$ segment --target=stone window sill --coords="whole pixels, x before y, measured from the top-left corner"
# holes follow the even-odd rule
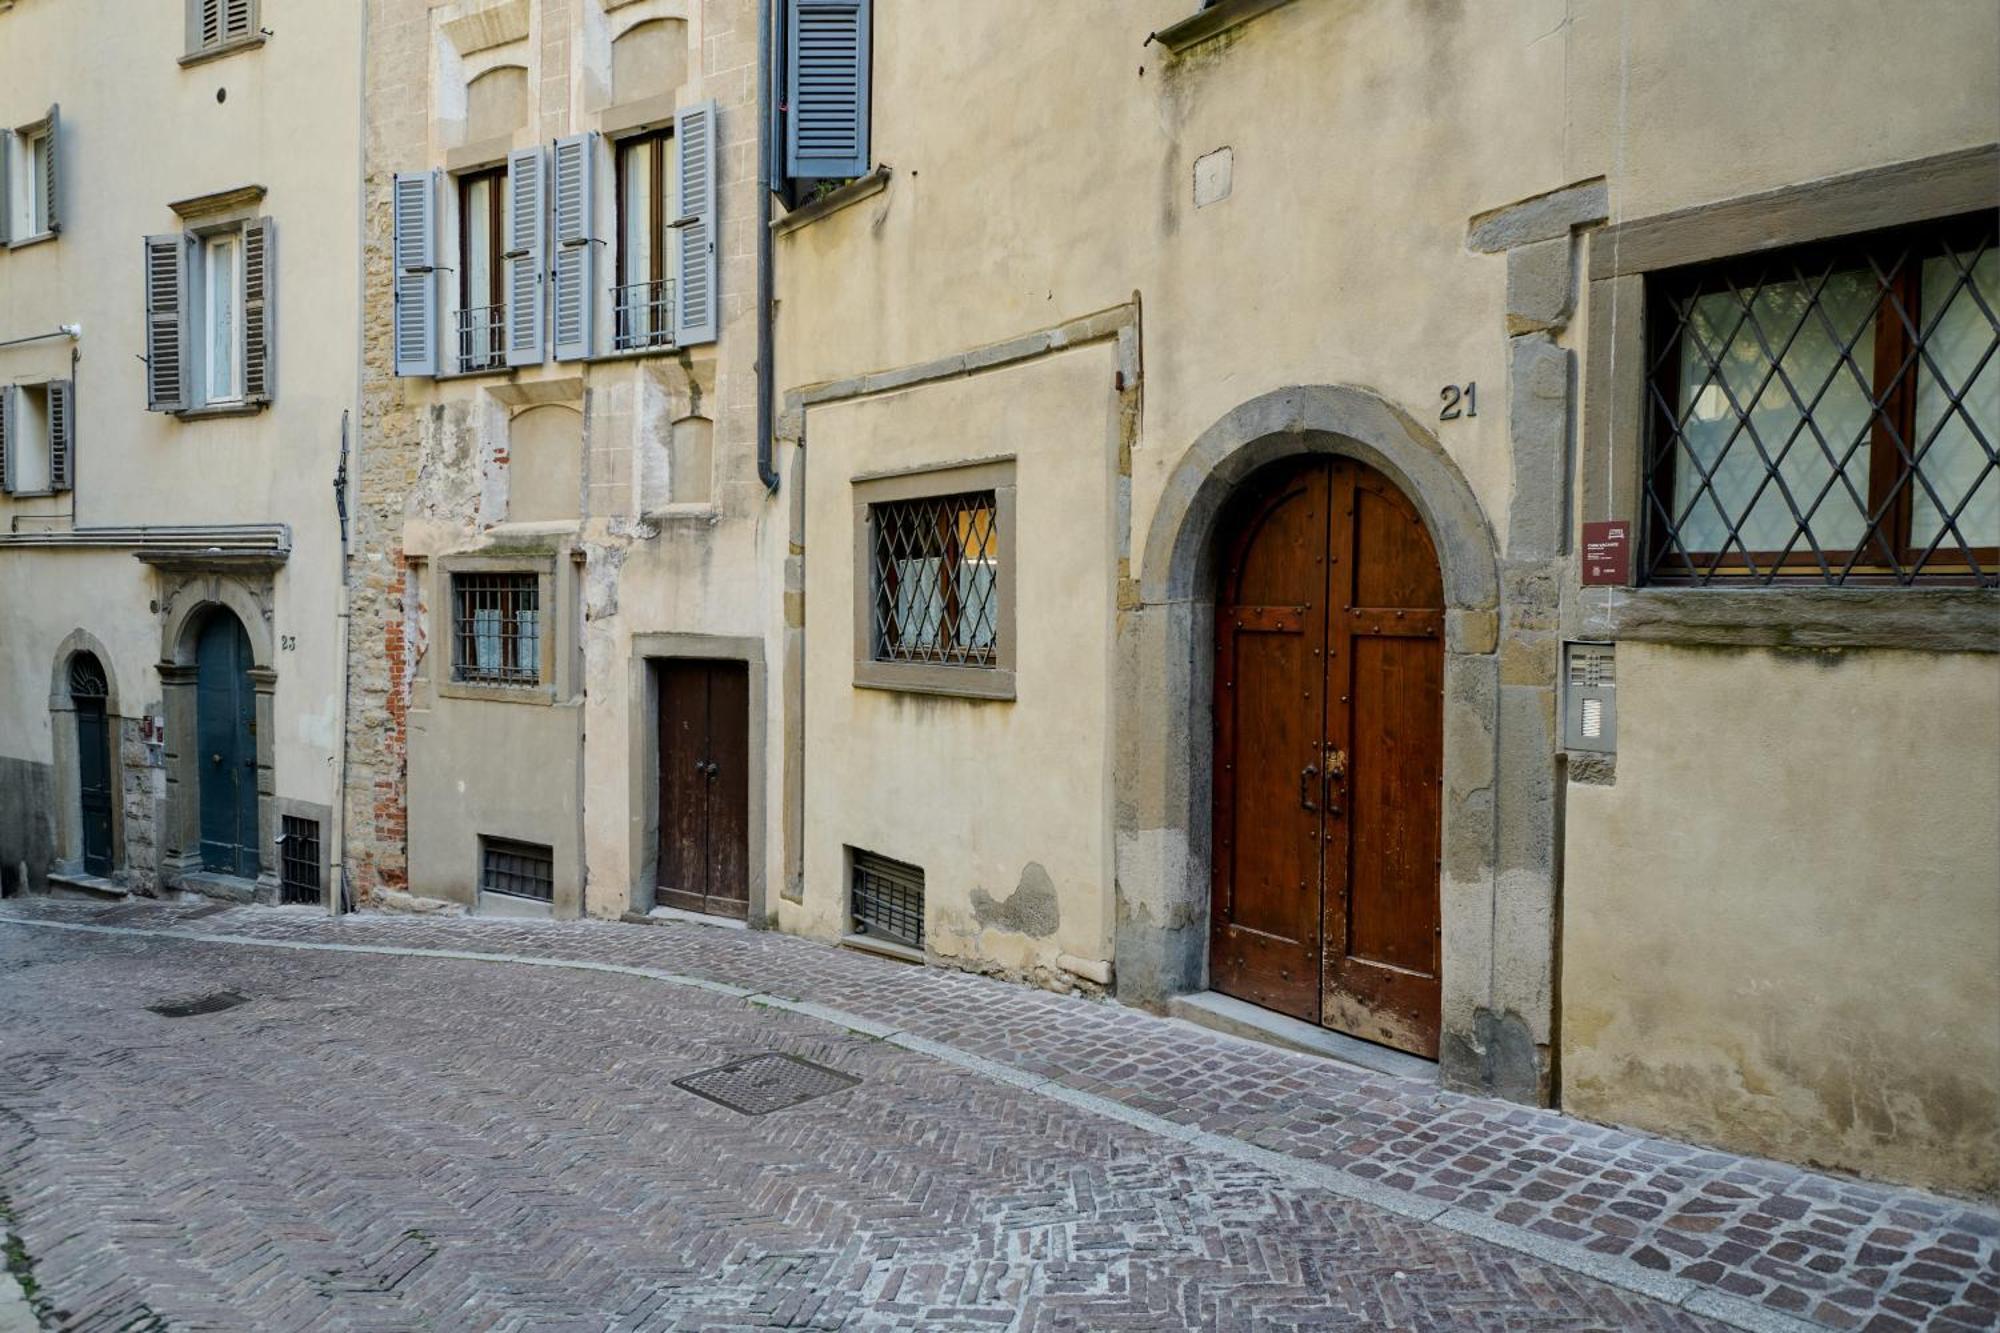
[[[438,697],[445,698],[550,706],[554,704],[554,693],[550,684],[528,685],[486,685],[440,679],[435,688]]]
[[[843,936],[841,942],[844,947],[900,961],[921,965],[926,963],[927,959],[922,951],[906,946],[864,935],[848,934]]]
[[[1014,670],[1000,668],[948,666],[923,663],[877,661],[870,659],[855,662],[853,685],[857,688],[961,698],[974,701],[1013,701],[1016,697]]]
[[[242,52],[262,48],[266,39],[259,33],[198,51],[190,52],[178,58],[178,64],[185,69],[220,59]]]
[[[822,197],[805,204],[772,221],[770,225],[774,235],[784,235],[885,191],[893,174],[889,165],[879,165],[871,172],[835,189]]]
[[[1290,0],[1218,0],[1213,4],[1182,20],[1150,34],[1147,40],[1159,42],[1175,55],[1197,44],[1208,40],[1261,14],[1286,4]]]
[[[178,419],[184,421],[193,421],[254,416],[264,411],[268,403],[232,403],[186,409],[172,414]]]
[[[1675,645],[1792,648],[1899,648],[1917,651],[2000,653],[2000,590],[1965,587],[1885,587],[1736,589],[1692,588],[1582,589],[1582,636]]]

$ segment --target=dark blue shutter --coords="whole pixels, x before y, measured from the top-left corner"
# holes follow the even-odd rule
[[[869,138],[871,0],[789,0],[786,85],[786,174],[801,179],[833,179],[859,177],[870,169]]]

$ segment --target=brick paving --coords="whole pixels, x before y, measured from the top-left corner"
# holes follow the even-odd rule
[[[410,1327],[413,1314],[445,1327],[1132,1327],[1695,1328],[2000,1328],[2000,1211],[1718,1153],[1255,1045],[1118,1006],[884,961],[780,935],[706,928],[364,916],[243,908],[189,920],[189,905],[103,906],[40,900],[6,903],[6,915],[109,927],[95,934],[0,927],[0,1180],[49,1295],[77,1327],[114,1327],[149,1310],[174,1327],[288,1326]],[[861,1075],[858,1089],[750,1121],[671,1088],[673,1078],[770,1048]],[[709,987],[550,968],[245,948],[216,940],[457,951],[648,970]],[[225,983],[259,998],[226,1014],[155,1020],[143,1005]]]

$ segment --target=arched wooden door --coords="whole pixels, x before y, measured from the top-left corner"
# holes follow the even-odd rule
[[[1258,474],[1234,503],[1222,529],[1216,609],[1214,844],[1210,970],[1213,989],[1328,1027],[1434,1058],[1439,1032],[1439,867],[1442,763],[1443,605],[1441,577],[1432,541],[1416,509],[1386,477],[1352,460],[1309,456]]]
[[[232,614],[218,608],[202,626],[197,643],[196,726],[198,749],[202,861],[207,870],[253,878],[259,870],[254,688],[248,674],[254,660],[246,630]]]

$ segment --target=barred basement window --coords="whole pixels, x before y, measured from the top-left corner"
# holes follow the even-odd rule
[[[284,904],[315,904],[321,902],[321,837],[319,821],[288,815],[283,817],[280,852],[280,901]]]
[[[1944,582],[1992,585],[2000,581],[2000,261],[1993,215],[1982,214],[1661,274],[1649,280],[1650,438],[1647,453],[1645,581],[1656,583],[1813,582],[1828,584]]]
[[[852,850],[851,909],[854,933],[920,950],[924,947],[924,872],[920,868],[864,851]]]
[[[552,847],[493,837],[482,837],[481,842],[482,865],[481,891],[552,902],[553,856]]]
[[[972,667],[995,666],[998,635],[1000,539],[996,524],[995,492],[990,490],[872,505],[869,511],[874,533],[874,660],[928,663]]]
[[[454,680],[462,683],[533,687],[541,681],[539,578],[535,573],[456,573],[451,576],[453,599]]]

